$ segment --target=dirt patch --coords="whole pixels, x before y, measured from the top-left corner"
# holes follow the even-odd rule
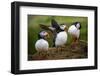
[[[58,48],[52,47],[51,49],[50,47],[48,51],[44,51],[35,53],[34,55],[30,55],[28,56],[28,60],[51,60],[64,59],[74,59],[87,58],[88,56],[88,46],[87,45],[89,44],[85,43],[87,42],[81,41],[74,47],[70,45],[67,45],[63,47]]]

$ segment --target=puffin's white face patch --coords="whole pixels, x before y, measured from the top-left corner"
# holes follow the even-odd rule
[[[63,31],[66,27],[66,25],[61,25],[60,27]]]
[[[76,26],[79,30],[80,27],[80,24],[79,22]]]
[[[47,35],[48,33],[44,31],[39,34],[42,36],[42,37]]]

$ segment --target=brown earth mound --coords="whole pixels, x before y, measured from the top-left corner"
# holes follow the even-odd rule
[[[74,47],[70,45],[67,45],[63,47],[58,48],[52,47],[48,49],[50,50],[46,51],[38,52],[33,55],[29,55],[28,60],[51,60],[64,59],[74,59],[87,58],[88,56],[87,57],[88,53],[88,45],[87,47],[88,44],[84,41],[80,40],[79,44],[78,44]]]

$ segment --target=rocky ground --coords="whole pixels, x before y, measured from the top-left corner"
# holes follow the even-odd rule
[[[28,58],[28,60],[51,60],[64,59],[74,59],[87,58],[88,56],[88,45],[87,47],[88,44],[86,42],[82,41],[80,41],[79,44],[78,44],[74,47],[70,45],[67,45],[63,47],[59,48],[54,48],[56,47],[51,48],[50,47],[48,51],[38,52],[33,55],[29,55]]]

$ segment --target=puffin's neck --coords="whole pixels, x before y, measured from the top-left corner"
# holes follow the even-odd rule
[[[42,39],[47,41],[45,38],[40,38],[38,39]]]
[[[61,30],[61,32],[64,31],[66,30]]]
[[[47,40],[45,38],[37,38],[40,39]]]
[[[67,30],[62,30],[59,32],[67,32]]]
[[[62,32],[65,31],[61,29],[56,33]]]

